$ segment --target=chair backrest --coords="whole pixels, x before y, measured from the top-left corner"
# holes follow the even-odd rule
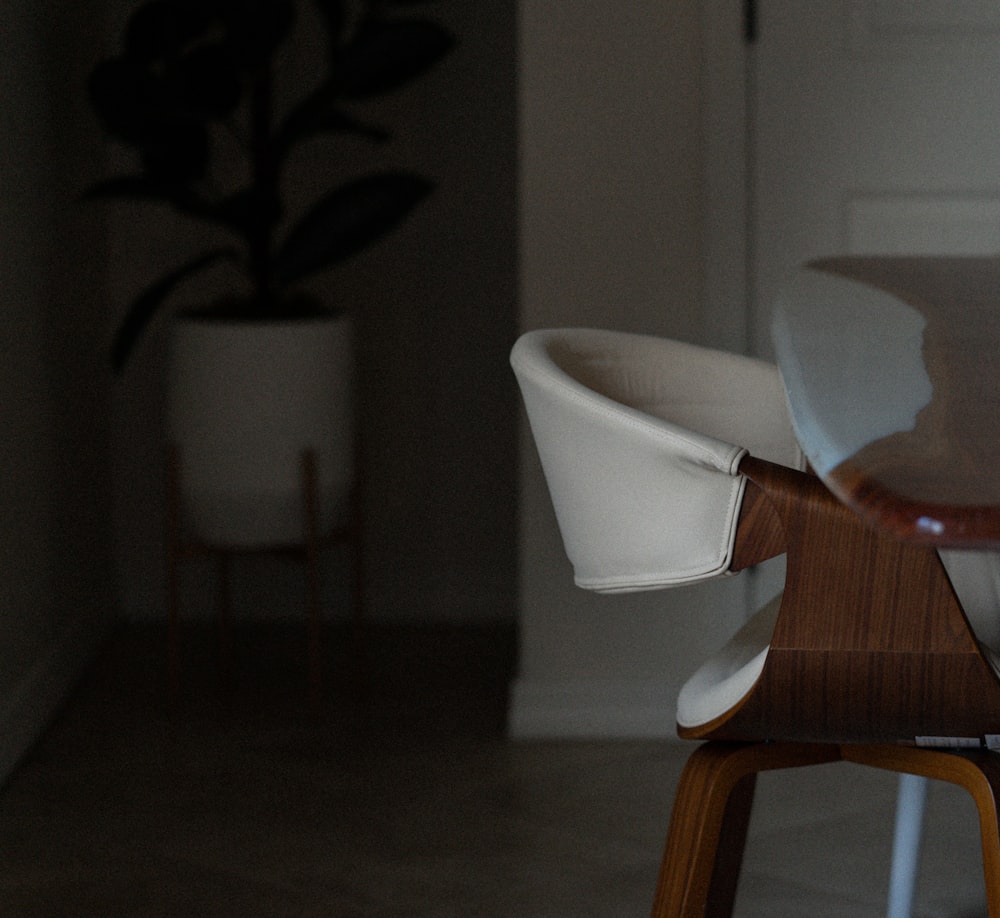
[[[661,338],[587,328],[530,331],[516,342],[511,357],[577,585],[603,593],[670,587],[705,580],[728,571],[745,482],[737,467],[747,452],[776,463],[801,469],[803,460],[788,419],[784,395],[776,369],[763,361]]]

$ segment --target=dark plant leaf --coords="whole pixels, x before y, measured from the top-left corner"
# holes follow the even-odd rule
[[[312,0],[329,42],[330,66],[325,83],[302,99],[276,128],[271,121],[272,59],[292,29],[296,0],[137,0],[139,7],[129,20],[122,54],[95,66],[88,85],[97,115],[110,136],[135,148],[143,174],[115,177],[90,188],[87,198],[112,198],[165,204],[184,214],[241,235],[246,252],[221,246],[188,261],[147,288],[129,307],[114,342],[113,363],[119,371],[154,314],[187,281],[221,261],[240,262],[252,301],[268,311],[277,308],[276,289],[328,268],[375,243],[394,229],[429,192],[432,185],[418,176],[396,173],[369,175],[326,194],[291,228],[274,258],[267,257],[272,237],[283,212],[274,182],[282,158],[296,142],[324,133],[351,134],[374,141],[389,139],[384,129],[360,119],[346,104],[395,89],[422,75],[450,51],[454,41],[447,29],[415,15],[420,0]],[[251,92],[248,170],[253,184],[219,200],[203,196],[216,121],[237,114],[249,86]]]
[[[291,229],[275,259],[274,271],[277,282],[284,286],[331,267],[373,244],[395,228],[432,189],[432,184],[421,177],[400,173],[378,173],[358,179],[327,194]]]
[[[293,0],[216,0],[226,35],[235,58],[244,69],[251,72],[268,63],[277,48],[285,39],[291,30],[295,17],[295,6]]]
[[[428,71],[450,51],[455,42],[452,34],[435,22],[419,19],[410,20],[370,21],[344,51],[335,69],[335,78],[343,94],[349,98],[358,99],[394,90]]]
[[[113,369],[117,374],[123,369],[138,339],[162,304],[181,282],[223,260],[236,260],[239,254],[234,248],[215,248],[200,255],[176,269],[147,288],[129,307],[113,341],[111,359]]]
[[[84,200],[91,200],[115,198],[132,199],[141,199],[173,204],[173,187],[154,181],[144,175],[130,175],[110,178],[96,183],[85,191],[83,196]]]
[[[347,20],[344,0],[313,0],[315,5],[323,21],[330,40],[331,47],[336,47]]]
[[[149,0],[137,8],[130,18],[126,28],[125,54],[142,61],[149,62],[177,55],[190,43],[207,32],[214,16],[212,3],[205,0]]]
[[[148,72],[135,61],[127,58],[115,57],[100,62],[92,69],[88,81],[88,90],[92,104],[103,127],[114,138],[129,144],[140,144],[149,133],[149,126],[154,117],[153,112],[159,109],[157,85]]]
[[[323,133],[351,133],[379,143],[387,141],[390,135],[382,128],[362,121],[339,108],[336,88],[332,82],[327,82],[302,100],[300,104],[290,111],[277,131],[275,144],[281,156],[297,143]]]
[[[236,231],[249,240],[265,228],[276,226],[281,218],[283,211],[280,199],[256,187],[250,187],[234,193],[206,211],[202,216]]]
[[[207,173],[210,147],[208,130],[204,122],[178,119],[174,121],[166,121],[151,125],[149,135],[140,146],[139,150],[143,166],[153,179],[165,183],[178,183],[202,180]]]
[[[178,110],[188,116],[199,116],[212,119],[221,119],[230,115],[239,104],[243,86],[236,60],[228,44],[219,42],[201,45],[178,59],[175,63],[165,69],[164,78],[166,91]]]
[[[85,200],[111,199],[142,200],[167,204],[184,213],[199,217],[206,216],[211,210],[211,206],[188,186],[163,182],[144,174],[114,177],[103,180],[90,187],[83,195]]]
[[[85,191],[82,200],[107,200],[116,199],[165,204],[183,215],[217,224],[246,236],[251,226],[259,226],[262,221],[276,223],[281,219],[281,203],[277,200],[264,201],[258,189],[251,188],[238,192],[219,202],[208,201],[187,184],[163,182],[144,174],[115,177],[100,181]]]

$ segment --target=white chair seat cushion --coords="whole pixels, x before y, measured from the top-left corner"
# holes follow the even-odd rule
[[[677,701],[677,724],[685,728],[694,728],[705,724],[723,715],[743,699],[755,685],[763,669],[782,599],[780,593],[752,617],[722,648],[703,664],[683,686]]]

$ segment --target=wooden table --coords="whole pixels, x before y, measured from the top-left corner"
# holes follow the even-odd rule
[[[907,541],[945,547],[1000,548],[1000,258],[843,257],[816,261],[798,270],[776,303],[773,338],[797,436],[814,470],[838,497],[872,525]]]
[[[660,918],[729,915],[756,776],[761,771],[839,760],[953,783],[969,791],[978,809],[989,916],[1000,918],[1000,754],[1000,714],[1000,678],[972,627],[953,573],[945,568],[943,554],[993,564],[991,551],[939,552],[943,548],[1000,548],[1000,259],[852,258],[819,260],[798,270],[776,304],[773,336],[795,432],[817,478],[749,455],[739,465],[748,480],[734,551],[734,568],[783,550],[787,561],[783,595],[763,668],[754,687],[730,713],[697,736],[711,740],[692,755],[679,786],[653,914]],[[894,877],[894,903],[908,914],[919,833],[919,810],[904,813],[905,844]],[[922,786],[908,780],[907,794]]]
[[[796,434],[812,468],[831,492],[881,535],[895,536],[901,548],[997,549],[1000,545],[1000,258],[841,257],[816,261],[798,270],[776,304],[772,335]],[[967,622],[947,610],[938,618],[927,615],[924,584],[914,585],[912,576],[887,577],[885,571],[869,580],[872,590],[885,590],[872,630],[888,632],[901,625],[931,636],[923,652],[929,674],[939,660],[948,660],[922,683],[922,695],[905,679],[896,683],[891,694],[912,697],[918,721],[933,704],[940,704],[939,723],[943,725],[965,705],[972,733],[994,730],[998,719],[998,683],[995,674],[981,664],[970,677],[961,664],[976,650]],[[846,759],[954,783],[969,790],[979,810],[989,914],[1000,917],[1000,830],[997,813],[1000,796],[1000,769],[995,754],[938,752],[893,746],[842,747]],[[900,904],[912,899],[922,806],[910,813],[901,808],[897,830],[906,841],[894,875],[894,895]],[[969,639],[965,653],[940,652],[952,635],[964,633]],[[895,635],[872,660],[873,671],[894,656]],[[990,565],[994,559],[981,551],[965,554],[964,564]],[[922,800],[921,784],[912,780],[900,789]],[[948,572],[957,591],[955,560]],[[902,591],[909,591],[906,599],[892,605]]]

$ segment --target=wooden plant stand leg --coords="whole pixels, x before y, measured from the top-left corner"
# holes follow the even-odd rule
[[[731,915],[750,815],[757,773],[764,771],[818,764],[840,760],[838,746],[789,743],[774,744],[709,742],[697,749],[688,760],[677,788],[651,918],[727,918]]]
[[[179,459],[177,449],[171,446],[167,449],[166,466],[166,560],[167,610],[167,696],[168,710],[171,715],[175,714],[179,703],[180,683],[179,567],[181,558]]]
[[[302,474],[303,540],[301,544],[245,548],[185,542],[182,535],[181,512],[181,467],[179,451],[169,446],[166,467],[166,544],[168,631],[168,698],[171,711],[177,708],[180,689],[180,625],[179,568],[181,560],[208,555],[215,556],[218,582],[216,630],[221,682],[226,690],[232,689],[234,668],[230,602],[230,564],[232,555],[249,552],[276,552],[303,560],[305,569],[307,679],[311,704],[317,708],[322,700],[323,674],[323,635],[320,552],[330,541],[351,542],[355,553],[353,626],[356,658],[361,658],[364,611],[364,578],[361,539],[361,510],[359,489],[352,495],[351,520],[328,536],[321,532],[318,467],[315,450],[309,449],[302,453]]]
[[[350,529],[348,534],[353,554],[353,573],[351,597],[352,603],[352,636],[353,682],[358,695],[363,695],[366,689],[369,674],[368,661],[368,651],[365,628],[365,578],[363,532],[363,494],[360,483],[354,485],[351,496],[351,512]]]
[[[231,602],[231,558],[229,552],[220,548],[216,553],[217,571],[217,604],[216,633],[217,651],[219,663],[219,680],[220,688],[224,696],[230,696],[234,688],[234,671]]]
[[[310,449],[303,452],[304,549],[307,581],[308,677],[311,700],[315,706],[321,703],[324,671],[322,607],[321,603],[320,550],[332,542],[347,545],[352,554],[353,570],[351,589],[352,612],[351,623],[355,684],[361,692],[367,677],[365,636],[365,578],[362,533],[362,493],[360,483],[355,483],[349,496],[348,521],[327,535],[321,530],[318,469],[315,451]]]
[[[323,674],[322,631],[319,552],[320,524],[319,518],[318,475],[315,451],[310,448],[303,453],[304,547],[305,552],[308,660],[307,665],[310,702],[315,709],[321,702]]]
[[[860,764],[950,782],[966,789],[974,800],[979,816],[985,884],[989,918],[1000,918],[1000,812],[997,807],[1000,796],[1000,754],[982,751],[965,752],[890,745],[851,744],[842,746],[842,759]]]

